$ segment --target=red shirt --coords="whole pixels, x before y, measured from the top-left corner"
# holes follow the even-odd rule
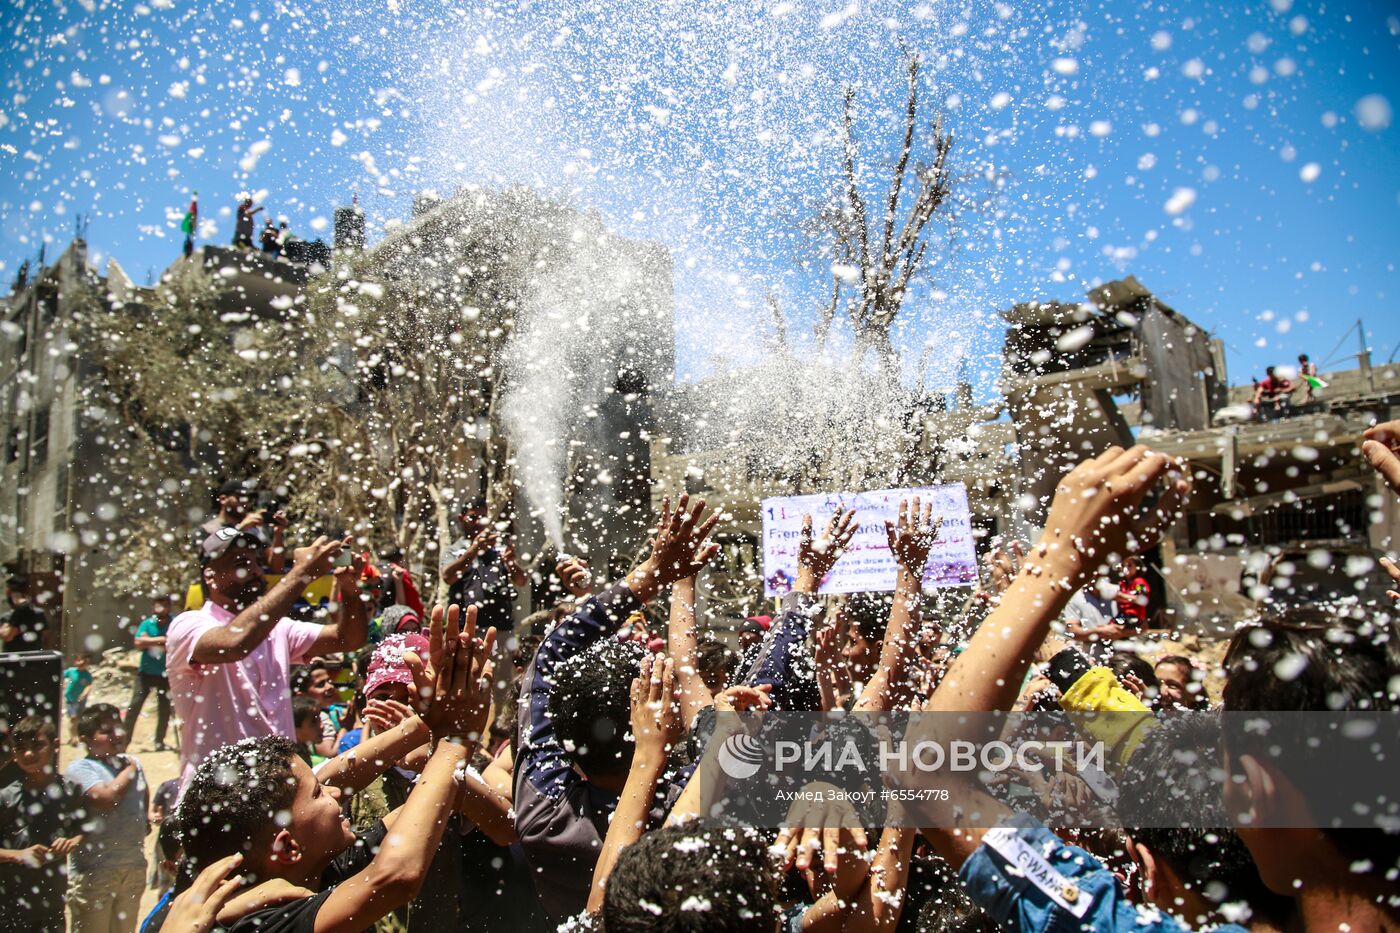
[[[1144,623],[1147,616],[1147,605],[1150,587],[1146,580],[1142,576],[1120,579],[1117,603],[1122,615],[1132,617],[1139,623]]]

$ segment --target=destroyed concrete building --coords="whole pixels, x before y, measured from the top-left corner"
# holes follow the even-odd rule
[[[110,450],[100,425],[83,409],[84,385],[93,375],[73,339],[74,316],[93,306],[124,315],[149,313],[152,289],[135,284],[114,260],[101,272],[90,265],[87,244],[78,238],[56,260],[24,275],[0,301],[0,427],[6,445],[0,468],[0,557],[6,573],[24,574],[62,636],[53,642],[72,652],[123,644],[135,620],[149,609],[149,593],[120,593],[97,585],[94,571],[107,558],[123,502],[111,502],[107,486],[83,480],[102,475]],[[316,240],[276,257],[261,251],[207,244],[174,261],[162,276],[194,272],[215,287],[214,312],[231,323],[279,319],[306,298],[309,289],[336,282],[341,273],[432,288],[437,274],[459,269],[461,256],[473,252],[484,275],[487,256],[499,267],[537,274],[574,260],[570,235],[583,215],[567,206],[534,201],[506,210],[509,194],[478,190],[443,199],[420,199],[409,221],[389,224],[379,242],[366,244],[364,215],[355,204],[336,210],[335,253]],[[645,541],[650,478],[650,395],[673,378],[674,329],[670,257],[660,245],[606,234],[593,247],[624,257],[635,272],[628,322],[607,361],[613,375],[603,401],[569,441],[606,466],[615,482],[582,485],[568,503],[571,520],[595,546],[595,566],[603,575],[632,558]],[[514,303],[486,309],[483,331],[492,335],[463,345],[467,367],[489,381],[500,376],[476,360],[510,335]],[[475,457],[483,461],[488,440],[502,431],[494,412],[483,410],[462,416],[476,431]],[[538,527],[531,527],[524,504],[517,508],[522,549],[540,553]],[[169,515],[168,526],[183,539],[196,523],[187,515]],[[536,230],[511,229],[507,220],[533,216]],[[435,566],[414,568],[431,579]]]
[[[1071,466],[1116,444],[1145,443],[1189,462],[1197,489],[1184,519],[1153,556],[1160,624],[1183,630],[1209,630],[1236,620],[1255,606],[1255,581],[1287,574],[1334,593],[1356,589],[1361,571],[1400,538],[1400,510],[1359,456],[1360,433],[1370,424],[1400,416],[1400,365],[1373,366],[1367,352],[1357,354],[1357,367],[1320,374],[1328,386],[1317,399],[1274,421],[1238,421],[1253,393],[1253,385],[1230,386],[1221,342],[1130,276],[1090,290],[1083,302],[1028,301],[1007,310],[1000,398],[978,404],[967,386],[929,405],[919,444],[926,481],[965,483],[981,552],[998,540],[1033,539],[1058,480]],[[666,489],[680,483],[725,503],[736,514],[725,539],[724,578],[712,582],[717,602],[733,615],[761,606],[757,581],[760,499],[795,491],[752,470],[735,482],[730,451],[674,451],[681,446],[661,437],[654,443],[654,462]]]
[[[79,353],[75,330],[79,316],[95,306],[125,314],[148,313],[149,288],[135,284],[115,260],[109,261],[104,274],[91,266],[86,242],[75,238],[58,258],[15,280],[11,293],[0,299],[0,384],[6,387],[0,400],[0,428],[6,441],[0,472],[0,559],[7,573],[24,577],[35,600],[44,607],[57,631],[53,644],[67,651],[96,650],[113,643],[149,606],[149,594],[116,592],[95,582],[97,570],[107,558],[113,541],[105,527],[121,504],[110,502],[107,488],[87,480],[102,475],[111,451],[103,441],[103,425],[86,409],[84,388],[95,373]],[[217,312],[234,318],[277,315],[308,279],[309,267],[254,251],[208,245],[176,260],[168,270],[198,268],[217,286]],[[170,527],[181,528],[187,517],[171,515]]]

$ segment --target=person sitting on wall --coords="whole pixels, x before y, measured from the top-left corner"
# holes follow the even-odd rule
[[[1293,387],[1292,381],[1278,374],[1273,366],[1266,368],[1266,376],[1264,380],[1255,384],[1255,391],[1251,400],[1258,417],[1267,420],[1284,416]]]

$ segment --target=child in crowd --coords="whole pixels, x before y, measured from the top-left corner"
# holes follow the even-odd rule
[[[168,822],[171,827],[169,834],[174,836],[175,830],[172,818],[176,806],[179,783],[178,778],[170,778],[160,784],[152,796],[148,819],[150,825],[156,828],[158,832],[164,832]],[[175,878],[173,868],[167,867],[167,859],[154,859],[147,873],[147,887],[162,892],[167,891],[173,884]]]
[[[69,727],[69,746],[78,745],[78,718],[83,711],[93,683],[93,676],[88,668],[88,657],[81,653],[74,656],[70,666],[63,671],[65,714]]]
[[[58,731],[49,719],[33,716],[18,721],[10,732],[10,743],[19,777],[0,788],[0,914],[0,933],[17,933],[41,930],[58,931],[64,930],[64,906],[68,891],[68,857],[82,843],[83,799],[79,790],[56,774]]]
[[[124,754],[129,738],[123,727],[121,710],[106,702],[89,707],[79,716],[78,731],[88,755],[70,764],[64,775],[84,794],[86,809],[83,845],[73,854],[70,904],[73,933],[125,933],[135,927],[146,874],[144,842],[148,829],[148,790],[141,765],[134,756]]]
[[[462,793],[459,775],[485,730],[489,715],[490,684],[485,675],[494,643],[494,628],[476,638],[474,609],[469,609],[461,633],[455,606],[435,623],[428,660],[411,658],[421,690],[431,697],[424,715],[432,753],[407,802],[357,836],[340,810],[341,791],[332,783],[323,785],[299,757],[291,740],[278,736],[250,739],[220,749],[202,763],[184,792],[177,816],[182,831],[187,877],[212,867],[224,858],[240,855],[245,880],[256,887],[232,897],[220,914],[220,924],[230,933],[275,930],[367,930],[392,911],[414,899],[437,852],[450,816]]]
[[[327,757],[319,752],[323,739],[321,720],[322,712],[315,700],[304,696],[298,696],[293,699],[294,736],[298,756],[309,766],[314,767]]]
[[[340,723],[345,707],[340,702],[339,694],[329,666],[323,661],[313,660],[309,665],[295,668],[292,672],[290,684],[294,698],[305,698],[313,701],[319,712],[317,717],[320,736],[310,745],[313,752],[322,758],[329,758],[336,754],[336,747],[342,732]]]

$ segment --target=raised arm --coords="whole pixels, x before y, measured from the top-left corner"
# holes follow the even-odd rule
[[[265,594],[250,606],[237,614],[227,625],[217,626],[202,633],[192,651],[191,661],[202,664],[234,663],[245,658],[264,641],[308,586],[331,569],[332,561],[348,541],[335,540],[321,536],[310,547],[297,549],[291,570]]]
[[[898,564],[897,583],[878,668],[853,707],[855,712],[885,711],[891,708],[895,692],[908,688],[910,663],[917,650],[923,572],[942,519],[932,517],[930,504],[921,505],[919,497],[914,497],[911,503],[901,499],[896,523],[885,522],[890,549]]]
[[[935,693],[928,708],[933,711],[982,711],[1011,710],[1031,659],[1070,598],[1101,566],[1155,546],[1177,515],[1191,487],[1189,476],[1178,472],[1170,458],[1139,445],[1126,451],[1113,446],[1101,456],[1084,461],[1059,483],[1047,520],[1046,529],[997,607],[980,626]],[[1142,503],[1149,492],[1166,478],[1168,487],[1153,509],[1143,509]]]
[[[526,778],[539,790],[570,779],[571,769],[547,712],[552,674],[558,666],[612,632],[631,613],[655,597],[662,588],[699,571],[718,549],[705,541],[718,519],[717,513],[702,520],[705,503],[701,498],[690,510],[688,496],[683,494],[673,512],[668,497],[664,503],[650,555],[621,581],[588,600],[547,634],[525,672],[519,716],[520,745],[515,751],[515,788]]]
[[[270,542],[265,554],[265,563],[270,573],[279,575],[283,573],[286,567],[285,530],[289,523],[285,512],[279,510],[271,516],[269,537]]]
[[[839,631],[834,623],[819,629],[814,637],[814,658],[815,670],[823,711],[829,711],[844,708],[852,688],[850,673],[839,651]]]
[[[338,609],[335,623],[323,626],[320,634],[313,643],[310,653],[316,655],[353,651],[363,646],[368,639],[369,609],[366,601],[359,592],[358,582],[365,566],[364,554],[353,554],[350,565],[336,568],[334,572]]]
[[[1373,426],[1365,431],[1362,452],[1365,458],[1395,494],[1400,495],[1400,419]]]
[[[456,806],[457,811],[474,824],[494,843],[501,846],[511,845],[518,840],[510,795],[498,790],[484,779],[469,771],[463,776],[461,791]]]
[[[415,657],[408,658],[421,694],[426,688],[433,698],[425,717],[434,745],[433,754],[405,804],[391,815],[393,827],[368,867],[335,888],[316,913],[314,933],[349,933],[366,929],[390,912],[414,900],[436,852],[450,815],[460,796],[458,775],[484,731],[489,713],[491,683],[483,676],[494,645],[495,629],[488,629],[483,639],[475,636],[475,607],[468,608],[460,634],[458,607],[452,607],[445,613],[435,610],[430,629],[431,667]]]
[[[820,539],[814,536],[811,515],[804,516],[798,556],[799,569],[793,592],[784,597],[782,614],[767,635],[757,657],[742,679],[744,683],[754,686],[765,686],[770,689],[775,708],[782,709],[790,705],[791,699],[787,688],[793,677],[791,666],[791,652],[807,638],[808,623],[820,618],[822,609],[816,597],[822,580],[844,553],[859,526],[854,520],[855,510],[832,514]]]
[[[631,691],[631,728],[636,742],[633,760],[595,868],[587,908],[590,913],[601,912],[607,880],[622,851],[641,837],[656,788],[665,767],[669,750],[683,733],[682,715],[677,702],[677,681],[673,659],[649,654],[643,659],[639,677],[633,680]]]
[[[668,628],[668,649],[675,663],[676,678],[679,684],[682,723],[692,724],[701,710],[713,704],[713,697],[700,674],[698,666],[698,639],[696,631],[696,578],[691,576],[672,584]]]
[[[907,899],[907,884],[911,866],[913,849],[918,833],[917,829],[889,826],[884,829],[868,875],[847,913],[842,933],[881,933],[895,929],[898,925]]]
[[[339,787],[346,796],[365,789],[394,763],[430,740],[429,728],[422,718],[412,714],[411,710],[397,723],[323,763],[316,771],[317,777],[323,785]],[[377,719],[379,715],[376,705],[387,707],[387,702],[380,700],[369,700],[366,719]],[[396,715],[397,711],[385,710],[388,715]]]

